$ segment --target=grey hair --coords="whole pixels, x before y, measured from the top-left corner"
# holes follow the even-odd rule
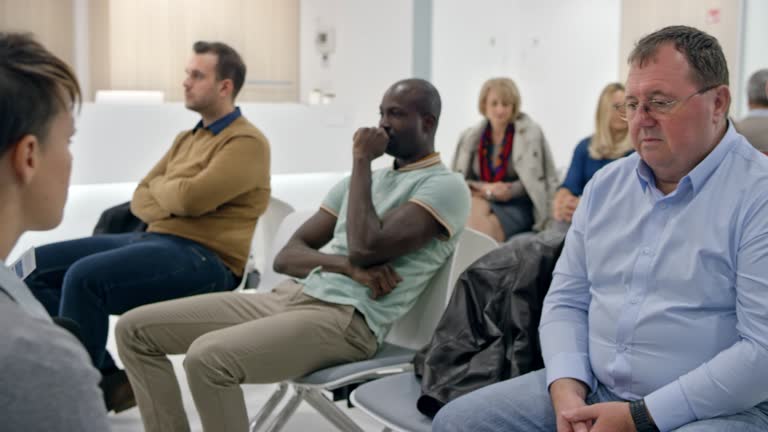
[[[751,104],[763,106],[768,106],[768,94],[766,94],[766,83],[768,80],[768,68],[764,69],[760,69],[752,74],[749,79],[747,89],[748,102]]]

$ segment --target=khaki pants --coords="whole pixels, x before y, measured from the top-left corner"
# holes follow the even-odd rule
[[[143,306],[126,313],[118,322],[116,336],[120,357],[124,363],[139,406],[146,432],[190,431],[183,406],[179,386],[167,354],[186,354],[184,365],[190,388],[205,431],[247,431],[248,419],[240,383],[272,383],[299,377],[316,370],[338,364],[369,359],[377,349],[376,339],[363,318],[353,307],[324,302],[304,294],[300,284],[288,279],[269,293],[214,293]]]

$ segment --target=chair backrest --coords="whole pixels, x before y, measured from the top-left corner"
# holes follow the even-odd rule
[[[498,243],[489,236],[469,228],[465,228],[457,244],[453,254],[431,279],[429,284],[411,309],[393,325],[386,338],[387,342],[414,349],[419,349],[428,343],[446,307],[451,295],[453,287],[461,274],[466,268],[483,255],[498,247]]]
[[[263,291],[271,290],[277,283],[287,276],[276,273],[273,269],[274,258],[285,245],[297,229],[307,220],[316,213],[316,210],[302,210],[289,213],[281,221],[276,231],[270,246],[266,251],[265,258],[265,266],[261,274],[258,290]]]
[[[270,197],[268,206],[263,215],[259,218],[251,243],[251,268],[245,269],[249,271],[256,269],[262,274],[267,267],[271,267],[269,252],[272,250],[275,237],[280,225],[285,217],[294,211],[293,207],[285,202],[274,197]]]

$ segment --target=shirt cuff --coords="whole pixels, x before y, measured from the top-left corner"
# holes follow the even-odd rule
[[[696,416],[690,406],[678,379],[651,393],[644,398],[646,407],[657,426],[661,432],[670,431],[696,420]]]
[[[591,370],[591,366],[587,355],[579,353],[561,353],[554,356],[546,362],[547,388],[557,379],[566,378],[576,379],[583,382],[589,386],[590,393],[595,391],[597,387],[597,382]]]

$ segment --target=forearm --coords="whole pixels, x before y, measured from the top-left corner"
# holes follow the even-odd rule
[[[140,184],[135,191],[130,204],[131,212],[145,223],[149,223],[167,218],[171,216],[170,212],[162,207],[152,196],[146,184]]]
[[[356,157],[353,163],[349,192],[349,196],[347,212],[347,234],[348,248],[350,252],[350,260],[356,265],[364,267],[373,263],[356,262],[358,257],[370,256],[375,253],[379,239],[382,234],[382,224],[375,210],[371,195],[372,174],[369,160]]]
[[[295,277],[302,278],[307,277],[316,267],[321,267],[323,271],[336,273],[345,275],[349,275],[350,269],[350,264],[348,258],[344,256],[327,254],[321,252],[299,242],[294,242],[288,244],[276,257],[274,263],[274,270],[279,273]]]
[[[179,216],[191,216],[189,209],[189,185],[185,183],[185,179],[167,179],[162,177],[158,177],[149,182],[149,191],[153,198],[163,207],[168,209],[170,213]]]
[[[559,320],[543,323],[539,330],[542,350],[542,355],[547,372],[547,383],[549,384],[563,378],[570,378],[578,380],[584,383],[594,390],[597,383],[591,368],[588,346],[588,327],[585,313],[583,321],[575,321],[568,319]]]
[[[185,176],[164,176],[153,179],[148,183],[153,198],[159,202],[161,206],[177,216],[196,217],[215,211],[220,207],[246,192],[256,189],[266,189],[270,187],[268,145],[264,141],[247,138],[234,139],[215,152],[209,163],[199,171]]]
[[[571,250],[564,251],[553,273],[552,286],[545,299],[539,329],[543,357],[547,371],[547,382],[550,383],[561,378],[573,378],[586,383],[593,391],[597,385],[592,371],[589,355],[589,335],[588,312],[591,299],[589,292],[589,284],[582,276],[578,276],[581,259],[573,254]],[[571,239],[579,242],[580,236],[575,232]],[[567,246],[573,247],[575,242]]]
[[[551,383],[549,390],[552,400],[555,401],[566,395],[577,397],[583,401],[586,399],[589,389],[586,384],[578,380],[570,378],[561,378]]]
[[[750,408],[768,399],[768,374],[754,372],[768,370],[768,351],[756,343],[746,339],[742,339],[707,362],[663,387],[647,395],[645,399],[648,410],[661,431],[672,430],[692,421],[734,414]]]

